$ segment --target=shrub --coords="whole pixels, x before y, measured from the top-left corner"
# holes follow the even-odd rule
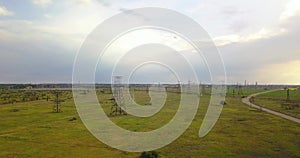
[[[74,121],[78,119],[75,117],[73,117],[68,120],[70,121]]]
[[[146,152],[142,152],[141,156],[139,157],[142,158],[158,158],[158,153],[155,151],[150,151]]]

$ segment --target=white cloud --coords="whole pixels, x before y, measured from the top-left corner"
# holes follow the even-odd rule
[[[6,7],[2,6],[0,6],[0,16],[12,16],[14,13],[8,10],[7,9]]]
[[[52,0],[32,0],[33,3],[40,6],[47,6],[51,4],[52,4]]]
[[[287,30],[283,28],[273,29],[262,28],[261,30],[255,33],[250,34],[246,35],[233,34],[224,36],[217,37],[213,39],[217,46],[221,46],[233,43],[240,43],[253,41],[263,39],[267,39],[281,34],[286,32]]]
[[[254,41],[264,39],[268,39],[288,32],[290,26],[286,23],[291,22],[290,18],[291,19],[296,17],[300,11],[300,1],[298,0],[292,0],[290,1],[285,3],[285,8],[284,6],[280,13],[280,9],[277,9],[278,15],[277,17],[273,17],[273,22],[271,23],[265,22],[265,24],[260,26],[261,27],[256,28],[256,31],[247,32],[247,33],[238,32],[236,33],[219,36],[214,37],[214,39],[213,39],[218,46],[229,45],[227,44],[238,43],[242,43]],[[254,28],[258,25],[256,24],[251,24],[251,23],[247,25]]]
[[[298,0],[292,0],[286,5],[285,9],[280,16],[280,20],[282,20],[283,21],[288,19],[296,15],[300,10],[300,1]]]

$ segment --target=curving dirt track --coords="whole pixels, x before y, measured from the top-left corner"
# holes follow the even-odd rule
[[[242,99],[242,102],[250,106],[251,107],[261,110],[265,112],[271,113],[272,114],[289,120],[300,124],[300,119],[284,114],[276,111],[274,111],[270,109],[256,105],[250,102],[250,100],[251,98],[261,94],[267,93],[275,91],[277,91],[280,89],[276,89],[274,90],[273,90],[257,93],[250,95],[247,97]]]

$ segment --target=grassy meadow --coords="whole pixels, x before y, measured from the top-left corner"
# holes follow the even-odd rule
[[[88,132],[78,116],[72,97],[72,91],[65,91],[60,94],[62,113],[53,113],[53,107],[55,98],[53,93],[49,92],[13,91],[6,91],[2,90],[0,98],[0,157],[112,157],[139,157],[141,153],[130,153],[121,151],[110,147],[97,140],[93,135]],[[229,89],[224,107],[221,115],[216,125],[208,135],[202,138],[198,137],[199,129],[205,114],[210,97],[209,90],[205,90],[204,95],[200,98],[199,109],[190,127],[177,140],[166,146],[160,149],[156,150],[160,157],[300,157],[300,128],[299,124],[253,109],[245,105],[241,101],[241,96],[264,90],[260,89],[254,89],[244,90],[242,94],[233,96]],[[175,114],[179,104],[180,98],[180,93],[168,92],[167,102],[160,112],[153,116],[148,118],[140,118],[128,115],[116,116],[110,117],[111,120],[121,127],[130,130],[140,132],[154,130],[166,124]],[[112,95],[108,90],[102,89],[98,89],[97,94],[102,107],[108,115],[113,102],[111,101]],[[134,91],[135,101],[143,105],[149,103],[150,99],[145,91]],[[25,95],[32,96],[32,99],[23,99]]]

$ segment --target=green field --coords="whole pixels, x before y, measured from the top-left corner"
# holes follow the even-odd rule
[[[280,112],[294,117],[300,118],[300,90],[290,91],[290,100],[287,101],[287,91],[285,90],[278,90],[280,91],[276,91],[259,95],[255,97],[252,101],[254,103],[261,106]]]
[[[110,147],[100,142],[88,132],[78,116],[72,97],[72,93],[69,90],[61,94],[61,104],[63,112],[59,113],[52,112],[54,101],[54,95],[49,92],[21,92],[1,91],[0,120],[0,157],[139,157],[140,153],[130,153],[121,151]],[[209,98],[209,92],[203,95],[200,100],[200,105],[197,114],[188,130],[174,142],[163,148],[156,150],[160,157],[300,157],[300,128],[299,124],[250,108],[241,102],[241,95],[231,96],[229,92],[226,100],[226,104],[223,109],[221,116],[216,125],[210,133],[203,138],[198,138],[198,132],[207,108]],[[128,115],[110,117],[111,120],[121,127],[134,131],[148,131],[159,128],[168,122],[175,114],[179,104],[180,94],[169,92],[166,104],[162,110],[154,116],[147,118],[139,118]],[[108,114],[113,103],[110,99],[112,98],[112,94],[104,90],[97,90],[99,100],[105,111]],[[146,104],[150,101],[146,91],[135,91],[134,95],[137,102],[141,104]],[[257,89],[245,90],[244,95],[263,90]],[[23,100],[25,93],[29,96],[34,96],[33,99]],[[38,100],[35,96],[39,96]]]

